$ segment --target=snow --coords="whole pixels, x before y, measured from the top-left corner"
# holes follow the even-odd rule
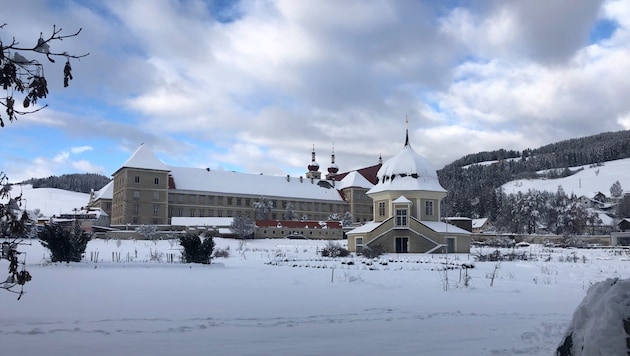
[[[531,252],[539,260],[514,262],[474,262],[475,268],[467,270],[471,278],[467,288],[461,281],[463,270],[448,270],[448,283],[442,270],[444,255],[390,254],[376,260],[365,260],[359,257],[332,259],[319,257],[318,252],[327,242],[316,240],[250,240],[240,252],[238,240],[216,238],[217,248],[229,248],[231,257],[214,259],[212,265],[166,263],[168,256],[180,257],[176,241],[94,240],[89,243],[84,261],[77,263],[49,263],[45,249],[36,241],[19,249],[26,252],[27,269],[34,279],[25,286],[26,294],[17,302],[15,293],[1,292],[0,299],[6,307],[0,321],[3,354],[35,355],[88,354],[95,356],[117,354],[171,355],[176,354],[260,355],[264,354],[303,355],[343,354],[348,355],[382,354],[393,355],[551,355],[558,345],[589,286],[602,279],[627,276],[630,268],[626,255],[615,255],[603,250],[549,250],[536,245],[517,252]],[[473,255],[448,255],[453,266],[473,262]],[[561,262],[574,253],[579,257],[578,262]],[[497,269],[491,287],[489,276]],[[472,253],[492,251],[476,249]]]
[[[12,197],[16,197],[22,193],[22,209],[31,210],[39,209],[41,214],[46,217],[52,217],[53,215],[68,214],[73,213],[73,209],[80,209],[88,204],[89,200],[89,194],[76,192],[72,192],[60,189],[52,188],[34,188],[29,184],[27,185],[13,185],[10,193]]]
[[[574,313],[573,319],[566,334],[572,336],[574,351],[573,355],[626,355],[628,351],[626,340],[628,336],[624,329],[624,322],[630,321],[630,299],[628,293],[630,289],[630,280],[620,280],[616,278],[609,278],[590,287],[587,294]]]
[[[418,154],[409,144],[406,144],[401,151],[384,163],[377,173],[378,183],[368,191],[368,194],[375,193],[388,190],[393,191],[409,190],[416,191],[430,191],[445,192],[445,189],[440,185],[436,171],[426,159]],[[417,174],[417,179],[411,176]]]
[[[592,166],[588,165],[579,167],[571,167],[572,172],[582,167],[584,169],[568,177],[553,179],[522,179],[508,182],[502,186],[503,190],[508,194],[520,192],[525,193],[530,190],[546,191],[556,193],[558,189],[558,186],[562,186],[566,194],[574,194],[579,197],[581,196],[594,197],[599,191],[610,197],[610,188],[616,181],[620,181],[621,187],[625,190],[630,189],[630,159],[623,159],[618,160],[605,162],[602,166]]]
[[[351,187],[370,188],[375,186],[367,180],[363,175],[356,171],[352,171],[346,175],[343,179],[336,184],[336,188],[340,190]]]
[[[169,167],[177,189],[182,190],[202,191],[232,194],[241,194],[259,196],[296,198],[301,199],[343,201],[337,190],[320,187],[317,179],[313,180],[305,178],[301,179],[293,177],[287,180],[287,177],[212,170],[186,167]]]
[[[121,167],[138,168],[144,169],[155,170],[169,171],[169,167],[156,157],[155,155],[146,145],[142,144],[138,148],[130,157]]]

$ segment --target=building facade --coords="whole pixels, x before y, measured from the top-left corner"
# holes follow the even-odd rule
[[[383,164],[377,172],[377,183],[365,193],[372,199],[373,216],[371,221],[348,232],[348,247],[350,251],[359,253],[366,249],[379,245],[384,252],[393,253],[470,252],[470,232],[453,225],[443,222],[440,216],[440,205],[447,192],[439,183],[437,173],[425,159],[416,153],[410,145],[407,132],[403,149],[396,155]]]
[[[307,178],[271,176],[196,168],[168,166],[161,162],[147,146],[141,145],[132,155],[113,175],[113,181],[91,196],[90,206],[102,208],[110,217],[112,227],[126,229],[140,225],[170,225],[173,217],[222,217],[247,216],[255,220],[255,204],[264,199],[273,205],[265,219],[282,220],[290,205],[297,219],[325,221],[332,215],[343,216],[349,207],[332,180],[317,179],[318,168],[313,151],[313,164],[309,164]]]

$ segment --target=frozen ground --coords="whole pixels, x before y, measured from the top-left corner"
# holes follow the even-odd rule
[[[16,294],[0,291],[0,300],[5,307],[0,318],[0,339],[2,355],[193,355],[203,354],[240,355],[370,355],[552,355],[576,309],[591,284],[609,277],[627,278],[630,264],[628,256],[604,250],[550,250],[537,246],[516,250],[532,254],[537,260],[513,262],[474,262],[474,268],[468,270],[469,286],[464,285],[465,270],[455,268],[462,263],[474,261],[473,254],[490,250],[473,249],[471,255],[448,255],[452,268],[444,275],[444,255],[387,255],[373,262],[355,256],[333,260],[319,257],[317,252],[327,242],[290,240],[249,240],[241,251],[236,240],[216,239],[217,247],[230,249],[231,257],[214,259],[212,266],[179,264],[178,244],[173,241],[90,241],[83,263],[51,264],[44,248],[35,240],[31,246],[22,246],[33,280],[25,285],[26,294],[18,302]],[[5,260],[0,271],[6,271]]]

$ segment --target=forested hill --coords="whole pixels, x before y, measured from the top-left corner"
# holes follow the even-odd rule
[[[490,152],[483,152],[467,155],[457,160],[437,172],[442,186],[450,192],[443,202],[443,214],[450,216],[483,217],[495,218],[499,204],[497,188],[510,181],[521,178],[534,178],[539,177],[538,171],[547,170],[546,176],[550,178],[572,174],[570,167],[594,164],[630,157],[630,130],[603,133],[591,136],[567,140],[547,145],[534,149],[527,149],[521,152],[502,149]]]
[[[22,182],[19,184],[32,184],[33,188],[56,188],[71,191],[85,193],[90,193],[91,189],[98,190],[110,182],[110,178],[103,175],[88,173],[83,174],[66,174],[59,176],[51,176],[47,178],[33,178]]]

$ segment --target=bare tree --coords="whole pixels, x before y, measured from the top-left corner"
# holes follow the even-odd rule
[[[36,112],[46,107],[46,104],[38,108],[34,107],[40,99],[46,98],[48,94],[48,85],[44,71],[44,65],[37,60],[28,57],[34,56],[45,57],[50,63],[56,63],[55,58],[65,57],[66,61],[63,69],[64,77],[64,87],[69,86],[69,81],[73,79],[70,59],[76,59],[84,57],[90,54],[73,55],[66,52],[56,52],[51,48],[51,44],[69,38],[78,36],[82,29],[67,35],[62,34],[62,28],[53,27],[51,33],[47,36],[40,32],[40,38],[32,42],[33,46],[23,45],[14,38],[9,43],[5,43],[0,40],[0,85],[5,91],[5,95],[0,98],[0,102],[5,108],[6,115],[10,122],[16,120],[18,116]],[[16,95],[22,96],[21,100],[23,109],[17,109],[16,104]],[[0,114],[0,127],[4,127],[5,124]],[[4,30],[7,24],[0,25],[0,30]]]
[[[44,57],[51,63],[56,63],[56,58],[65,58],[66,62],[63,68],[64,78],[64,87],[69,86],[69,81],[73,79],[70,60],[85,57],[90,53],[78,55],[55,51],[51,45],[72,37],[78,36],[82,29],[70,34],[62,34],[62,28],[53,27],[51,32],[47,37],[41,31],[39,39],[32,41],[33,46],[23,45],[13,37],[10,42],[4,42],[0,39],[0,86],[4,91],[4,95],[0,94],[0,104],[5,108],[4,113],[10,122],[17,120],[18,116],[34,113],[43,109],[48,105],[36,107],[40,99],[46,98],[49,92],[43,64],[36,59]],[[19,256],[25,256],[16,249],[35,227],[36,217],[31,218],[27,212],[22,210],[22,194],[15,196],[10,195],[11,186],[5,173],[0,171],[0,238],[4,238],[0,255],[0,259],[9,259],[9,276],[4,282],[0,282],[0,288],[19,294],[18,300],[22,297],[24,284],[32,279],[29,272],[25,270],[25,260],[20,261]],[[4,127],[3,113],[0,113],[0,127]],[[0,31],[4,31],[7,23],[0,25]],[[20,110],[16,105],[16,101],[23,103]]]

